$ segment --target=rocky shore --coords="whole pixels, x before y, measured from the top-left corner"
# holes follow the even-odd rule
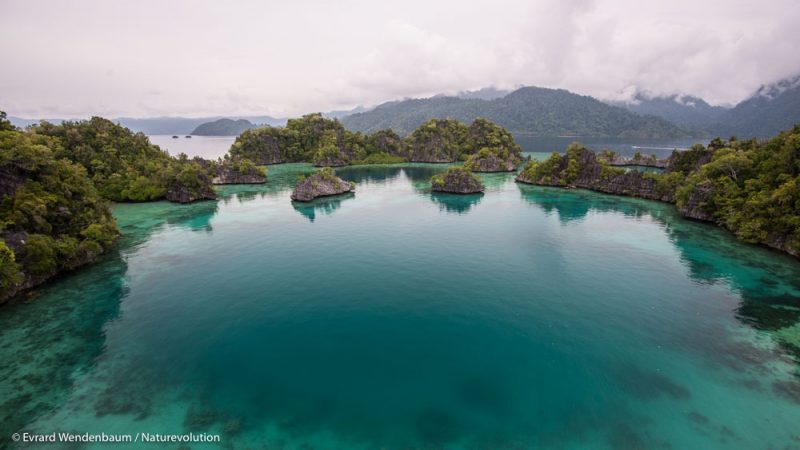
[[[683,217],[714,223],[734,233],[743,241],[761,244],[800,258],[800,239],[792,229],[792,218],[796,216],[791,207],[790,193],[794,182],[779,164],[757,166],[760,171],[774,170],[763,175],[756,171],[753,161],[772,159],[780,161],[792,158],[784,155],[776,155],[777,150],[790,154],[791,147],[785,144],[794,135],[784,132],[770,142],[713,140],[707,147],[697,145],[685,151],[675,151],[665,160],[634,158],[627,160],[634,165],[644,165],[664,168],[663,173],[647,173],[640,171],[627,171],[616,166],[620,161],[605,151],[597,154],[575,143],[569,146],[565,155],[555,153],[546,161],[530,161],[515,179],[521,183],[538,185],[588,189],[599,192],[661,201],[675,204]],[[785,184],[772,195],[763,194],[781,183]],[[758,202],[764,203],[772,213],[751,205]],[[757,195],[746,191],[758,189]],[[800,129],[794,129],[796,135]]]
[[[337,195],[355,191],[355,185],[336,176],[333,169],[327,167],[317,171],[310,176],[299,179],[291,196],[292,201],[307,202],[319,197]]]
[[[625,172],[624,170],[612,167],[598,159],[594,152],[583,147],[573,152],[572,157],[560,157],[553,167],[545,172],[539,172],[532,170],[524,170],[516,177],[516,181],[529,184],[581,188],[612,194],[637,197],[668,202],[674,202],[674,196],[672,192],[664,192],[658,188],[656,179],[644,173],[636,171]]]

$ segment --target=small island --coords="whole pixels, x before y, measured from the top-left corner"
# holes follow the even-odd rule
[[[237,136],[246,130],[257,127],[256,125],[245,119],[234,120],[226,118],[222,118],[214,121],[200,124],[192,131],[191,135],[204,136]],[[190,138],[191,136],[187,134],[186,138]]]
[[[469,194],[480,193],[484,191],[484,186],[480,179],[471,172],[468,168],[462,167],[450,167],[445,173],[436,175],[431,178],[431,186],[433,191],[458,194]]]
[[[311,175],[307,177],[300,177],[290,198],[295,201],[307,202],[319,197],[338,195],[355,191],[355,184],[344,180],[336,176],[335,171],[329,167],[325,167],[315,172]]]
[[[477,172],[513,171],[522,159],[521,148],[507,130],[485,119],[476,118],[469,126],[454,119],[430,119],[404,138],[389,129],[376,131],[367,135],[346,130],[338,120],[325,118],[319,112],[288,120],[286,126],[278,128],[266,126],[244,130],[236,139],[230,150],[230,156],[246,158],[260,165],[267,165],[294,162],[307,162],[319,167],[335,167],[368,164],[393,164],[405,162],[448,163],[464,161],[486,149],[484,153],[476,157],[473,170]]]

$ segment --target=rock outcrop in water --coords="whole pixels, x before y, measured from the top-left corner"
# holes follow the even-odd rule
[[[381,130],[367,136],[346,130],[338,121],[326,118],[317,113],[289,120],[284,128],[264,127],[246,130],[238,136],[230,151],[230,156],[249,159],[260,165],[276,164],[287,162],[309,162],[318,167],[335,167],[360,164],[389,164],[407,161],[433,163],[451,163],[463,160],[485,148],[500,154],[508,153],[503,162],[487,161],[479,165],[489,171],[507,170],[507,160],[521,159],[521,149],[508,131],[484,119],[475,119],[470,126],[453,119],[432,119],[419,127],[404,139],[391,130]]]
[[[517,176],[516,181],[531,184],[580,188],[588,189],[610,194],[623,195],[670,202],[674,201],[673,193],[659,189],[656,178],[644,173],[636,171],[627,172],[622,169],[614,168],[608,163],[597,158],[594,152],[581,146],[571,145],[568,149],[567,154],[563,156],[555,154],[545,162],[532,162]]]
[[[166,199],[173,202],[182,203],[189,203],[202,200],[214,200],[218,197],[211,187],[211,180],[207,175],[202,174],[189,179],[182,179],[179,177],[169,184],[167,191]]]
[[[327,167],[317,171],[311,175],[307,177],[299,179],[291,196],[291,200],[307,202],[319,197],[336,195],[355,191],[354,184],[337,177],[333,169]]]
[[[431,187],[434,192],[441,192],[459,194],[469,194],[484,192],[484,186],[480,179],[472,173],[469,169],[462,167],[450,167],[445,173],[436,175],[431,178]]]
[[[486,151],[480,158],[485,161],[476,162],[476,167],[485,167],[489,171],[506,171],[501,169],[506,167],[508,161],[521,160],[521,149],[508,131],[484,119],[478,118],[469,127],[453,119],[432,119],[421,126],[408,136],[405,141],[409,160],[413,162],[449,163],[469,158],[485,149]],[[488,161],[489,152],[494,153],[495,157]]]

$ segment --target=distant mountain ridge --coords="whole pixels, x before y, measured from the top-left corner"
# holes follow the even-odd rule
[[[778,134],[781,130],[790,129],[794,125],[800,122],[800,75],[761,86],[754,95],[740,103],[720,117],[719,123],[715,126],[715,130],[723,136],[756,137],[763,138]]]
[[[237,136],[247,129],[254,128],[257,126],[245,119],[234,120],[225,118],[211,122],[203,123],[195,128],[191,133],[192,135],[205,136]]]
[[[609,102],[640,114],[649,114],[661,117],[679,125],[697,130],[703,130],[714,136],[737,136],[741,138],[757,137],[762,138],[776,135],[782,130],[789,129],[795,124],[800,123],[800,74],[762,86],[751,96],[731,108],[710,105],[701,98],[685,95],[651,97],[644,94],[638,94],[629,102]]]
[[[641,138],[674,138],[720,136],[737,136],[742,138],[771,136],[800,122],[800,75],[761,86],[755,93],[732,108],[711,105],[700,97],[682,94],[653,96],[640,92],[627,102],[606,102],[560,89],[524,87],[511,92],[493,87],[459,92],[453,96],[439,95],[429,98],[389,101],[372,108],[359,106],[350,110],[339,110],[322,113],[324,117],[339,119],[347,129],[369,133],[388,128],[405,135],[431,118],[454,118],[467,124],[478,117],[487,118],[518,135],[539,136],[575,136]],[[287,119],[268,116],[218,116],[198,118],[176,117],[135,118],[120,117],[112,120],[134,131],[152,135],[176,134],[181,135],[193,133],[200,125],[225,119],[233,121],[244,120],[253,125],[285,126]],[[13,117],[8,118],[16,126],[25,127],[40,121]],[[47,119],[58,124],[62,119]]]
[[[224,117],[220,116],[195,118],[179,117],[164,117],[142,118],[135,118],[123,117],[111,119],[114,123],[118,123],[134,132],[141,132],[148,135],[189,135],[200,125],[222,119],[237,120],[246,120],[256,125],[262,125],[281,126],[285,125],[287,119],[268,116],[234,116]],[[57,124],[63,121],[76,119],[27,119],[10,116],[9,121],[16,126],[23,128],[43,120]]]
[[[401,134],[406,134],[428,120],[434,118],[451,118],[467,123],[478,117],[484,117],[518,135],[547,136],[577,136],[652,138],[673,138],[691,136],[687,131],[660,117],[639,115],[620,107],[609,105],[591,97],[575,94],[565,90],[534,87],[523,87],[504,96],[486,100],[479,98],[466,98],[439,96],[425,99],[411,99],[385,103],[368,112],[342,117],[341,122],[350,130],[370,133],[382,129],[390,128]]]
[[[729,109],[719,106],[712,106],[701,98],[689,95],[683,95],[675,94],[667,96],[651,96],[645,93],[637,92],[631,101],[621,102],[609,102],[610,104],[623,107],[638,114],[659,116],[683,127],[706,127],[719,121],[720,117],[726,113]]]

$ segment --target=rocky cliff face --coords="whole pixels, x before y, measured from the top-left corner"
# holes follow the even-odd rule
[[[5,166],[0,166],[0,198],[5,195],[12,196],[16,192],[17,188],[23,184],[26,180],[24,172],[20,169],[12,165]]]
[[[261,141],[259,144],[259,149],[257,156],[249,155],[257,165],[264,165],[279,164],[287,162],[282,155],[281,149],[281,145],[278,139],[275,135],[267,133],[257,134],[257,139]]]
[[[26,271],[22,270],[22,282],[13,286],[9,289],[0,293],[0,304],[3,304],[18,294],[37,286],[62,273],[72,271],[95,262],[102,252],[100,251],[92,251],[88,250],[81,252],[67,262],[58,272],[42,276],[35,276]],[[17,262],[24,264],[30,258],[26,250],[26,244],[29,236],[27,232],[21,231],[14,232],[6,231],[0,235],[0,241],[4,241],[8,248],[12,250],[16,256]]]
[[[326,168],[316,172],[310,176],[298,181],[294,190],[290,198],[295,201],[310,201],[318,197],[336,195],[355,191],[355,186],[349,182],[335,176],[335,172],[331,168]]]
[[[706,204],[713,193],[713,187],[709,184],[702,185],[697,185],[696,188],[691,191],[688,198],[680,208],[680,212],[685,217],[705,221],[714,221],[714,217],[708,210]]]
[[[477,177],[468,170],[462,167],[451,167],[443,174],[432,177],[431,182],[432,191],[460,194],[469,194],[483,192],[484,186],[478,177]]]
[[[609,170],[600,163],[593,152],[587,149],[581,149],[577,154],[577,173],[573,173],[573,178],[567,179],[567,175],[561,175],[569,172],[569,158],[563,156],[557,166],[545,176],[536,179],[530,171],[523,171],[515,180],[529,184],[574,187],[588,189],[610,194],[623,195],[670,202],[675,202],[672,193],[658,193],[656,180],[639,171],[623,172],[619,169]]]
[[[516,155],[510,155],[506,158],[504,158],[496,152],[489,152],[485,155],[480,152],[469,157],[464,165],[474,172],[508,172],[515,171],[522,159]]]
[[[367,145],[372,150],[368,153],[385,153],[390,155],[408,159],[408,150],[405,146],[401,138],[392,130],[382,130],[366,137]]]
[[[349,165],[350,159],[348,156],[340,151],[327,153],[325,152],[321,152],[314,157],[313,162],[314,167],[341,167]]]
[[[166,199],[173,202],[182,203],[189,203],[201,200],[215,200],[217,197],[216,193],[211,189],[205,186],[190,186],[177,180],[175,180],[168,188],[166,195]]]
[[[425,123],[406,138],[409,161],[414,162],[448,163],[457,161],[467,144],[469,127],[453,119],[434,119]]]

